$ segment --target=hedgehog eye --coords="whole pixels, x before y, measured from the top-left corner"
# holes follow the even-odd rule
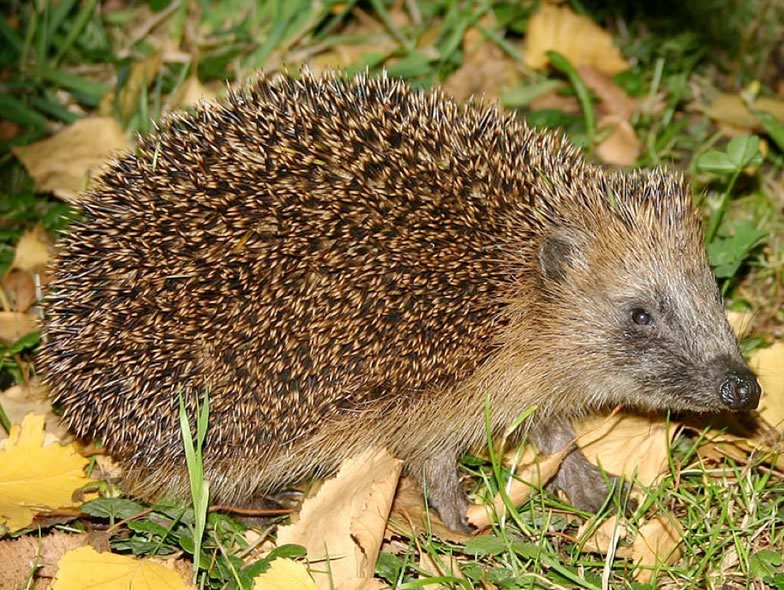
[[[650,325],[654,323],[654,319],[652,314],[641,308],[634,308],[631,312],[631,318],[634,323],[638,325]]]

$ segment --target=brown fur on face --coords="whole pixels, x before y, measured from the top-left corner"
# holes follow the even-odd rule
[[[187,490],[177,415],[178,391],[192,404],[209,388],[211,409],[205,468],[216,501],[240,503],[314,472],[328,472],[346,457],[371,444],[385,444],[427,483],[433,500],[449,524],[458,525],[463,504],[453,463],[459,453],[484,440],[484,405],[489,396],[497,429],[534,404],[542,433],[549,420],[621,402],[656,408],[715,409],[722,370],[744,366],[721,309],[703,249],[699,224],[682,179],[664,172],[610,175],[585,163],[560,137],[527,129],[512,117],[476,104],[460,107],[437,92],[417,92],[386,78],[305,77],[263,79],[191,114],[173,116],[133,154],[112,165],[84,203],[85,217],[64,236],[48,302],[43,355],[54,400],[63,406],[66,423],[81,438],[97,438],[126,467],[129,488],[150,496]],[[631,306],[650,308],[657,318],[656,330],[638,330],[629,323]]]

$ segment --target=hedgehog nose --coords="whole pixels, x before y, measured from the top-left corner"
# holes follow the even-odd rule
[[[761,390],[759,385],[755,377],[751,371],[744,370],[742,371],[734,371],[727,374],[720,386],[719,392],[721,401],[729,408],[733,410],[749,410],[754,409],[758,406]]]

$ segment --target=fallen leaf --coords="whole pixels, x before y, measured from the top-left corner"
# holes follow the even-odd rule
[[[596,148],[596,154],[605,163],[618,166],[631,166],[639,157],[642,151],[642,147],[634,129],[628,121],[615,115],[607,115],[598,121],[598,126],[611,129],[610,133],[602,140]]]
[[[756,374],[763,392],[758,410],[758,414],[770,425],[784,434],[784,342],[778,342],[767,348],[757,350],[752,354],[749,365]]]
[[[602,522],[599,526],[594,528],[594,519],[587,520],[578,528],[577,537],[581,544],[581,550],[585,552],[591,552],[606,555],[613,548],[617,557],[624,557],[627,552],[624,548],[617,548],[618,540],[625,538],[627,534],[627,530],[624,524],[618,522],[618,515],[613,515]]]
[[[84,546],[69,551],[59,560],[57,573],[52,585],[52,590],[113,590],[117,589],[150,590],[174,590],[191,588],[175,570],[160,563],[147,559],[138,559],[106,552],[98,553],[92,547]]]
[[[33,178],[39,191],[50,191],[62,199],[72,202],[79,201],[78,194],[88,186],[88,181],[112,155],[130,149],[131,144],[117,121],[108,117],[86,117],[67,127],[52,137],[26,146],[13,147],[12,151],[19,159]]]
[[[161,53],[154,52],[143,59],[132,64],[130,70],[126,83],[121,88],[117,97],[116,103],[121,117],[123,121],[127,120],[139,109],[139,99],[143,90],[150,86],[160,70],[162,63]]]
[[[6,274],[2,280],[2,287],[13,306],[13,309],[18,312],[26,312],[36,300],[36,288],[34,279],[30,272],[17,269],[13,269]]]
[[[504,88],[514,85],[518,80],[516,64],[494,43],[485,37],[478,27],[471,27],[466,32],[463,39],[463,62],[459,68],[448,77],[443,86],[446,93],[461,101],[473,96],[483,96],[496,101]],[[495,20],[490,11],[478,24],[491,30],[495,28]]]
[[[27,313],[13,312],[0,312],[0,342],[7,344],[12,344],[24,336],[36,331],[38,328],[35,317]]]
[[[32,522],[36,513],[58,508],[78,506],[72,499],[74,492],[91,481],[83,472],[88,460],[77,453],[73,445],[54,444],[44,447],[44,417],[30,414],[24,418],[21,426],[13,425],[8,439],[3,441],[4,447],[0,452],[0,522],[12,532],[26,527]]]
[[[419,566],[420,570],[430,575],[420,574],[419,580],[425,580],[430,577],[449,577],[462,580],[466,578],[461,571],[458,563],[454,556],[446,554],[437,556],[440,558],[437,562],[428,552],[424,550],[420,552]],[[435,590],[446,589],[448,586],[442,583],[434,583],[421,586],[424,590]]]
[[[527,500],[535,489],[544,485],[556,475],[565,455],[570,449],[566,448],[562,451],[550,455],[538,456],[533,448],[528,445],[515,471],[515,478],[510,481],[506,488],[506,492],[513,505],[518,506]],[[480,530],[488,526],[496,519],[495,515],[504,514],[506,506],[500,493],[494,499],[492,505],[477,504],[469,506],[467,518],[468,522]]]
[[[49,239],[44,228],[39,224],[23,234],[17,244],[14,257],[11,268],[30,272],[34,272],[39,270],[47,265],[50,259]]]
[[[196,105],[203,101],[215,100],[216,95],[213,91],[202,85],[196,76],[194,75],[188,77],[178,90],[169,100],[166,111],[188,108]]]
[[[648,566],[652,568],[658,565],[670,565],[679,559],[681,552],[679,548],[682,538],[682,530],[673,516],[660,516],[650,521],[639,529],[632,545],[632,559],[637,566]],[[643,569],[638,567],[634,573],[635,579],[643,584],[652,580],[655,569]]]
[[[527,65],[535,69],[544,69],[548,63],[547,52],[553,50],[565,56],[574,66],[591,65],[611,76],[627,69],[629,65],[613,42],[611,35],[586,16],[577,15],[567,6],[557,6],[543,1],[539,10],[530,18],[524,44],[524,58]]]
[[[57,440],[62,441],[69,438],[67,429],[53,412],[47,389],[40,379],[36,377],[27,384],[18,384],[0,393],[0,404],[12,424],[21,424],[25,416],[31,413],[45,417],[45,432],[53,434]],[[0,429],[0,441],[8,438],[5,432]]]
[[[272,561],[269,568],[263,573],[257,576],[254,580],[254,590],[316,590],[316,585],[304,564],[298,562],[287,558],[277,558]]]
[[[0,120],[0,141],[8,141],[12,139],[18,135],[21,130],[20,126],[10,121],[6,120]]]
[[[422,491],[414,479],[408,476],[400,479],[388,521],[385,535],[388,539],[395,534],[401,534],[409,537],[413,537],[420,533],[430,533],[443,540],[458,543],[462,543],[469,539],[469,535],[451,529],[445,525],[436,512],[429,512],[424,502]]]
[[[577,69],[583,81],[600,100],[600,108],[604,114],[614,115],[623,120],[629,121],[637,108],[637,101],[629,96],[615,84],[611,77],[594,66],[590,65],[581,65]]]
[[[32,569],[32,563],[36,566],[35,572],[37,581],[44,579],[50,579],[55,575],[57,561],[69,550],[84,545],[87,541],[87,535],[77,534],[71,534],[58,531],[42,536],[36,536],[28,535],[0,541],[0,564],[2,564],[2,578],[0,578],[0,590],[24,588]]]
[[[318,568],[324,572],[313,572],[317,587],[321,589],[372,578],[385,527],[400,474],[401,462],[382,450],[371,449],[345,462],[335,477],[323,484],[317,494],[303,503],[299,521],[295,524],[278,528],[278,544],[290,543],[305,546],[310,562],[330,559],[329,567]]]
[[[364,579],[362,580],[346,581],[337,586],[336,590],[385,590],[389,589],[389,585],[384,583],[380,580],[376,579]]]
[[[551,109],[558,110],[568,114],[577,114],[581,112],[581,108],[577,99],[575,96],[563,96],[555,92],[547,92],[536,97],[529,102],[529,109],[532,111]]]
[[[316,74],[328,69],[343,69],[353,66],[366,60],[371,56],[382,58],[391,54],[398,46],[397,41],[385,31],[384,24],[373,18],[360,18],[349,22],[342,32],[344,37],[358,40],[358,42],[336,44],[312,57],[308,62],[308,66]]]
[[[710,118],[729,125],[750,130],[764,131],[763,126],[751,111],[742,97],[737,94],[721,94],[706,108],[705,113]],[[755,110],[768,112],[780,120],[784,120],[784,100],[765,97],[755,99],[751,106]]]
[[[749,331],[754,315],[751,311],[745,311],[739,312],[728,310],[726,313],[727,319],[735,335],[740,338],[746,335]]]
[[[668,464],[668,448],[677,429],[676,423],[668,425],[664,417],[652,417],[624,414],[617,414],[609,416],[591,416],[574,422],[578,445],[589,460],[609,473],[631,479],[633,475],[640,484],[647,487],[652,486],[661,475],[666,472]]]

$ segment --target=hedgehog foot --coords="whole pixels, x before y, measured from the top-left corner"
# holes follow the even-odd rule
[[[612,491],[620,489],[627,498],[632,485],[619,478],[605,474],[587,459],[580,449],[575,448],[564,457],[555,479],[551,485],[555,489],[563,491],[575,507],[586,512],[597,512],[604,504]],[[560,451],[568,445],[573,445],[576,435],[568,421],[562,420],[549,423],[546,428],[542,427],[531,433],[531,439],[543,453],[551,454]],[[626,511],[633,511],[635,505],[631,502],[626,502]]]
[[[467,520],[467,511],[469,504],[462,487],[459,477],[457,465],[456,453],[443,452],[427,458],[420,464],[409,465],[409,471],[419,482],[422,489],[426,490],[430,506],[436,509],[442,521],[453,530],[468,534],[472,529]]]

